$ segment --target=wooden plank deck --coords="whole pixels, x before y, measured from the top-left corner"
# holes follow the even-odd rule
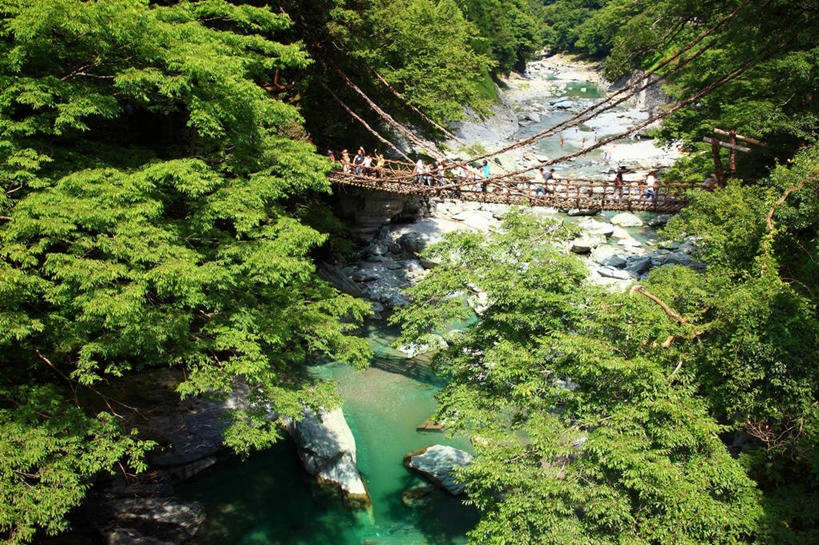
[[[424,176],[430,180],[426,184],[421,177],[413,177],[408,171],[391,168],[387,169],[359,168],[360,174],[355,174],[356,167],[352,166],[347,171],[340,169],[332,170],[329,176],[332,183],[342,186],[349,186],[394,193],[446,198],[468,201],[550,207],[561,209],[579,209],[633,211],[678,212],[686,203],[685,194],[686,190],[702,188],[699,181],[662,181],[656,183],[652,194],[644,183],[625,182],[620,191],[612,181],[571,178],[553,180],[548,185],[550,193],[537,195],[536,190],[544,185],[531,178],[510,178],[494,177],[485,182],[479,179],[459,179],[447,176],[439,179],[434,173]]]

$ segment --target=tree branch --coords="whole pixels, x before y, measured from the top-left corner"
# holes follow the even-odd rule
[[[630,297],[633,297],[634,293],[641,293],[659,305],[667,315],[682,324],[691,325],[691,324],[675,312],[670,309],[670,307],[658,298],[646,290],[641,285],[637,285],[632,287],[629,293]]]

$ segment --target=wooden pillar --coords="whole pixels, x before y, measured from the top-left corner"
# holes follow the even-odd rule
[[[736,148],[731,148],[730,152],[729,161],[729,170],[731,179],[736,177]],[[730,131],[729,136],[729,143],[736,147],[737,141],[736,134],[734,131]]]
[[[716,180],[721,187],[725,186],[724,172],[720,156],[720,147],[719,142],[715,137],[711,142],[712,150],[712,154],[714,163]]]

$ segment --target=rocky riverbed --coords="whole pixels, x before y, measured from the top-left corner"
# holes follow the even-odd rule
[[[376,199],[353,193],[342,198],[342,212],[354,223],[353,232],[365,242],[349,263],[324,275],[340,287],[372,300],[376,319],[390,308],[407,304],[404,290],[425,276],[433,265],[420,256],[424,248],[440,239],[445,233],[457,230],[486,232],[499,226],[499,220],[510,208],[506,205],[463,202],[444,199],[420,200],[380,193]],[[524,74],[512,74],[503,80],[502,100],[493,116],[486,120],[472,119],[457,126],[458,136],[491,151],[537,133],[567,119],[634,80],[639,74],[612,84],[601,77],[598,66],[561,55],[551,55],[529,63]],[[599,214],[581,221],[571,219],[583,232],[567,249],[581,255],[588,265],[590,281],[622,290],[653,267],[671,263],[696,266],[690,258],[693,248],[689,241],[659,244],[655,229],[667,222],[668,216],[644,213],[637,215],[627,214]],[[496,173],[530,167],[558,156],[580,150],[647,119],[652,111],[669,100],[656,84],[634,98],[578,126],[528,146],[507,152],[495,158],[492,168]],[[595,179],[611,179],[619,166],[626,166],[625,182],[644,180],[649,171],[664,169],[681,155],[675,146],[663,146],[643,133],[635,137],[618,140],[571,161],[554,165],[557,177],[585,177]],[[583,215],[585,211],[562,211],[539,207],[532,209],[533,213],[568,220],[567,216]],[[450,158],[465,157],[463,149],[450,154]],[[448,149],[458,149],[457,143],[449,142]]]

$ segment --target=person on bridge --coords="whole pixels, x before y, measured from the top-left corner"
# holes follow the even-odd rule
[[[422,180],[425,169],[424,168],[424,162],[422,158],[419,158],[416,162],[413,173],[417,177],[415,179],[416,183],[421,184],[423,180]]]
[[[487,160],[484,159],[481,166],[481,171],[483,180],[481,183],[481,191],[485,193],[487,192],[487,183],[485,180],[490,177],[490,168]]]
[[[350,172],[350,157],[347,149],[343,149],[341,156],[342,168],[342,172],[346,173]]]
[[[649,199],[654,199],[656,194],[655,191],[655,187],[657,183],[656,171],[651,171],[647,176],[645,182],[646,186],[646,190],[642,198]]]
[[[614,192],[620,199],[622,196],[622,192],[624,185],[623,175],[627,169],[623,166],[620,166],[615,176],[614,180],[615,188]]]
[[[331,162],[335,162],[335,156],[333,151],[329,149],[328,148],[327,155],[327,156]]]
[[[542,194],[553,193],[554,189],[550,187],[552,180],[554,180],[554,170],[552,167],[547,173],[544,168],[540,168],[539,173],[542,183],[542,185],[536,188],[536,194]]]
[[[372,156],[368,154],[365,154],[363,160],[362,167],[362,171],[363,175],[368,176],[371,174],[371,168],[373,160]]]
[[[359,176],[362,172],[362,167],[364,160],[365,153],[363,147],[360,147],[354,157],[353,162],[355,166],[355,174]]]
[[[375,154],[375,177],[380,179],[383,175],[383,170],[385,162],[384,155],[377,152]]]

